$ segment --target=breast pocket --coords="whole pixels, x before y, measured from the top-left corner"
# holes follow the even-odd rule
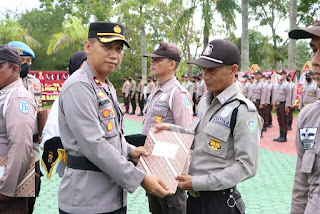
[[[112,137],[118,135],[118,131],[117,131],[115,122],[116,116],[115,107],[111,104],[106,104],[108,105],[100,106],[98,112],[101,126],[105,133],[106,137]]]
[[[228,140],[230,133],[230,128],[224,127],[220,125],[213,122],[209,122],[205,127],[203,131],[205,132],[205,137],[204,135],[205,143],[205,144],[203,148],[203,151],[212,155],[219,157],[225,158],[228,150]]]
[[[155,118],[155,120],[157,123],[161,123],[163,119],[163,118],[167,117],[168,111],[168,107],[162,106],[155,106],[153,107],[154,109],[150,111],[153,111],[153,114]]]

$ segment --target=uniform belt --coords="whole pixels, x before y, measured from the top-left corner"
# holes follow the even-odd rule
[[[253,102],[260,102],[262,100],[260,99],[253,99]]]
[[[210,195],[221,194],[230,193],[234,193],[236,189],[236,187],[231,187],[233,188],[217,191],[198,191],[188,190],[189,195],[193,197],[202,197]],[[234,197],[236,201],[238,199],[242,196],[239,194],[236,194]]]
[[[84,156],[76,156],[68,155],[67,158],[67,167],[75,169],[83,170],[96,171],[102,171],[90,161]]]
[[[285,101],[277,101],[276,103],[277,105],[281,104],[285,104],[287,102]]]
[[[38,134],[34,134],[33,137],[33,141],[34,143],[38,143],[39,134],[38,136]]]

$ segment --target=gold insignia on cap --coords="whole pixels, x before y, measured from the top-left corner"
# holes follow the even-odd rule
[[[114,27],[114,32],[119,33],[121,33],[121,29],[118,25]]]
[[[23,48],[15,47],[19,55],[23,55],[23,50],[24,52]]]

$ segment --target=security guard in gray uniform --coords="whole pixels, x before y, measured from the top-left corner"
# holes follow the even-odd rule
[[[294,185],[292,195],[292,204],[290,214],[314,214],[319,213],[320,207],[319,198],[320,200],[320,101],[319,99],[304,107],[298,116],[297,123],[296,143],[297,155],[297,163],[294,181]],[[312,50],[311,63],[312,61],[312,68],[318,88],[320,88],[320,20],[316,20],[313,26],[293,30],[289,32],[289,37],[293,39],[302,39],[311,38],[310,46]]]
[[[140,155],[149,155],[142,147],[137,148],[127,143],[124,137],[124,127],[123,114],[118,102],[115,89],[107,77],[120,66],[123,56],[123,45],[130,47],[124,36],[125,32],[125,27],[117,23],[95,22],[89,25],[88,39],[84,44],[84,49],[87,54],[87,62],[65,82],[59,95],[59,126],[62,143],[67,155],[67,165],[59,187],[58,198],[58,206],[61,213],[126,213],[127,197],[127,192],[133,193],[140,184],[149,192],[158,196],[163,197],[170,194],[161,180],[153,175],[147,174],[134,166],[128,159],[137,162]]]
[[[240,61],[240,56],[238,48],[235,44],[229,41],[220,39],[217,39],[210,42],[202,53],[199,59],[189,62],[204,68],[204,73],[203,78],[207,87],[208,92],[203,96],[198,106],[197,113],[197,117],[190,126],[188,130],[175,125],[164,123],[155,126],[155,131],[164,130],[168,130],[186,133],[192,133],[196,136],[193,143],[193,155],[189,169],[189,175],[176,176],[179,181],[179,188],[189,190],[189,196],[187,202],[187,214],[193,214],[197,213],[208,214],[214,213],[217,214],[245,213],[245,206],[237,189],[236,185],[242,181],[252,177],[256,174],[258,161],[260,138],[260,132],[263,121],[253,103],[246,98],[240,93],[239,89],[234,80]]]
[[[152,75],[156,76],[159,82],[155,89],[151,93],[147,100],[147,104],[144,110],[145,119],[143,123],[142,134],[147,135],[151,127],[158,123],[165,122],[179,125],[186,128],[191,124],[193,112],[192,109],[192,98],[186,89],[178,81],[175,76],[175,72],[179,64],[181,57],[178,48],[173,44],[166,42],[160,42],[159,47],[151,54],[143,55],[146,57],[152,57],[151,70]],[[168,196],[163,199],[150,194],[148,194],[149,206],[151,213],[156,214],[186,214],[186,192],[178,188],[176,194]],[[187,172],[187,164],[185,174]]]

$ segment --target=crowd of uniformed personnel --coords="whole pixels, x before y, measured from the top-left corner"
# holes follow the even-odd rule
[[[122,89],[125,112],[122,111],[115,89],[107,77],[120,66],[124,55],[124,46],[131,48],[125,37],[125,27],[119,23],[101,22],[92,22],[89,27],[88,39],[84,43],[84,52],[75,54],[74,64],[76,72],[64,83],[55,106],[56,125],[51,126],[55,133],[52,137],[58,137],[66,156],[58,196],[59,213],[127,213],[127,192],[133,193],[140,184],[147,192],[150,212],[154,214],[184,214],[211,213],[224,214],[245,213],[245,206],[240,193],[236,186],[241,182],[254,176],[257,170],[260,139],[268,128],[272,128],[272,107],[276,112],[281,134],[274,141],[285,143],[288,130],[292,129],[292,112],[295,107],[296,93],[296,85],[292,80],[292,75],[283,69],[278,72],[278,84],[272,85],[270,75],[263,76],[262,72],[258,70],[251,75],[244,74],[244,83],[239,82],[237,73],[240,62],[240,53],[238,47],[228,40],[216,39],[209,42],[202,52],[199,58],[188,63],[201,67],[204,72],[190,78],[188,74],[182,76],[182,84],[176,79],[175,75],[181,59],[180,52],[176,45],[168,42],[160,42],[158,47],[153,53],[142,56],[151,58],[151,73],[155,78],[148,76],[148,82],[145,86],[140,76],[135,83],[135,76],[125,77]],[[32,213],[36,197],[22,198],[14,197],[18,185],[22,180],[31,160],[35,160],[35,196],[38,196],[40,189],[39,141],[37,113],[41,106],[41,82],[28,73],[35,53],[25,44],[16,41],[0,47],[0,159],[5,158],[7,164],[0,165],[0,213]],[[292,197],[291,214],[303,213],[312,214],[319,210],[320,174],[319,108],[320,88],[320,21],[316,21],[313,26],[289,31],[289,37],[295,39],[311,38],[312,60],[313,69],[306,72],[306,82],[303,86],[299,108],[301,109],[297,122],[296,144],[298,155],[297,166]],[[150,155],[143,147],[137,147],[128,143],[124,135],[124,113],[136,115],[136,90],[140,111],[139,116],[144,116],[142,134],[147,135],[152,126],[155,132],[166,130],[194,135],[192,160],[186,162],[183,174],[176,177],[179,182],[177,192],[173,194],[169,192],[161,179],[134,167],[140,156]],[[51,133],[49,126],[45,133]],[[46,146],[47,140],[41,144]],[[131,101],[132,111],[129,111]]]

